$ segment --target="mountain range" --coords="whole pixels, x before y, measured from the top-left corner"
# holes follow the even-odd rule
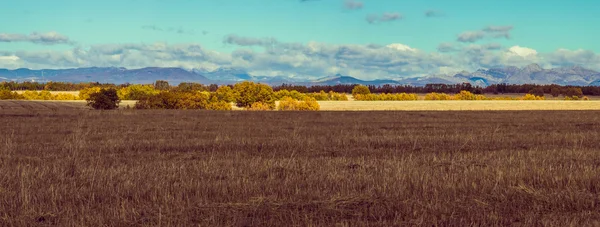
[[[369,85],[381,85],[385,84],[421,86],[427,84],[454,84],[466,82],[480,86],[503,83],[512,84],[552,84],[585,86],[589,85],[600,86],[600,73],[580,66],[544,69],[535,63],[521,68],[511,66],[487,69],[480,69],[474,72],[465,71],[453,74],[443,74],[406,78],[396,78],[373,80],[362,80],[349,76],[339,74],[314,80],[283,76],[270,76],[252,75],[242,69],[234,68],[222,68],[212,71],[199,69],[187,70],[179,68],[166,68],[152,67],[137,69],[130,69],[114,67],[100,67],[65,69],[46,69],[42,70],[20,69],[13,70],[5,69],[0,69],[0,81],[33,81],[44,82],[51,81],[74,82],[95,82],[120,84],[125,83],[149,84],[159,80],[166,80],[173,84],[178,84],[182,82],[196,82],[204,84],[231,84],[243,81],[252,81],[275,85],[283,84],[310,85],[360,84]]]

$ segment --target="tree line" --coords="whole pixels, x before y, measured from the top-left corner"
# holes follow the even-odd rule
[[[508,84],[504,83],[491,85],[484,87],[474,86],[469,83],[462,83],[458,84],[427,84],[424,86],[402,85],[367,85],[371,92],[379,94],[386,93],[440,93],[457,94],[463,91],[468,91],[475,94],[496,94],[517,93],[524,94],[528,93],[532,94],[541,95],[542,93],[554,96],[565,95],[569,96],[569,90],[580,89],[583,95],[587,95],[596,96],[600,95],[600,86],[572,86],[525,84]],[[116,84],[92,82],[86,83],[54,82],[41,83],[37,82],[0,82],[0,88],[4,88],[12,91],[29,90],[64,91],[79,91],[85,89],[94,87],[119,89],[135,85],[133,84]],[[275,86],[271,86],[274,91],[286,90],[291,91],[296,91],[302,93],[318,93],[322,91],[327,92],[345,93],[349,94],[357,84],[319,85],[309,85],[311,86],[287,84],[285,84]],[[196,91],[200,91],[215,92],[220,86],[216,84],[203,84],[191,82],[187,82],[181,83],[176,86],[169,85],[166,81],[159,80],[152,85],[159,90],[172,90],[185,92]],[[226,85],[232,88],[235,85]]]

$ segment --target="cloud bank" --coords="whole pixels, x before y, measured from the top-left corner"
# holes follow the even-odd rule
[[[202,69],[211,71],[223,67],[233,67],[243,69],[254,75],[271,76],[290,76],[311,79],[334,75],[338,73],[364,79],[393,78],[402,78],[454,72],[506,66],[524,66],[535,62],[546,68],[579,65],[600,71],[600,55],[591,51],[560,49],[550,53],[541,53],[531,48],[519,46],[505,47],[495,43],[481,44],[443,43],[438,46],[438,51],[428,52],[400,43],[391,43],[387,45],[330,44],[317,42],[299,43],[282,42],[273,38],[260,38],[229,35],[223,38],[223,43],[234,46],[235,50],[229,53],[219,52],[207,49],[198,43],[176,44],[159,43],[147,44],[105,44],[71,48],[67,50],[21,51],[0,51],[0,68],[17,68],[24,67],[36,69],[45,68],[114,67],[139,68],[152,66],[161,67],[179,67],[187,69]]]
[[[38,44],[50,45],[65,44],[71,45],[75,42],[70,41],[69,37],[66,36],[53,31],[54,32],[49,32],[43,33],[35,32],[28,35],[24,34],[20,34],[0,33],[0,42],[28,42]]]

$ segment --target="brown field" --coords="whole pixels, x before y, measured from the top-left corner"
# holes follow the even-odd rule
[[[488,226],[507,225],[530,226],[600,226],[600,111],[590,111],[368,112],[259,112],[238,111],[220,112],[196,111],[95,111],[74,109],[53,111],[39,111],[20,109],[1,109],[0,117],[0,226],[58,225],[65,226],[355,226],[365,225],[386,226]]]

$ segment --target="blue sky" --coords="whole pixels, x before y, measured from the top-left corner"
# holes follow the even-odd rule
[[[220,67],[242,68],[255,74],[320,77],[340,73],[361,78],[406,77],[510,65],[521,66],[534,63],[547,67],[556,67],[577,65],[600,70],[600,43],[596,40],[600,33],[600,2],[587,0],[531,0],[527,1],[507,0],[419,0],[144,0],[106,0],[102,1],[60,0],[1,0],[0,19],[0,67],[63,68],[98,66],[112,66],[133,68],[153,66],[213,69]]]

